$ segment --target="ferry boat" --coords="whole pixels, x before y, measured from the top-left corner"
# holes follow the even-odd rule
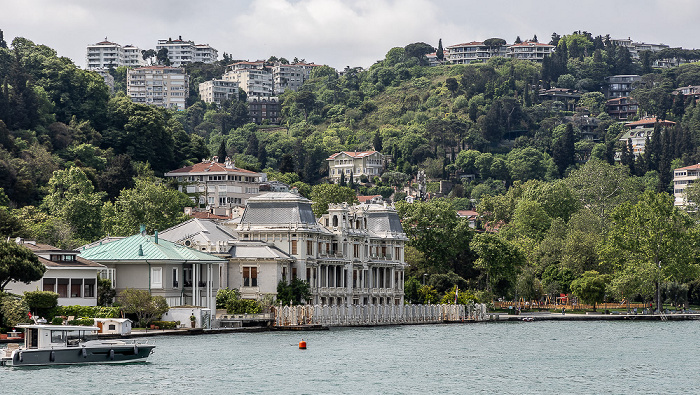
[[[59,325],[29,324],[17,326],[25,330],[24,345],[10,344],[6,349],[0,349],[0,365],[15,366],[32,366],[78,364],[124,363],[145,361],[149,355],[154,351],[155,345],[144,342],[138,342],[134,340],[97,340],[98,327]]]

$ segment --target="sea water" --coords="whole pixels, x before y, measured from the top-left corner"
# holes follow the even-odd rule
[[[671,322],[576,322],[536,321],[530,322],[398,326],[367,328],[336,328],[328,331],[237,333],[194,336],[165,336],[155,338],[156,350],[146,363],[118,365],[79,365],[62,367],[0,368],[0,394],[391,394],[474,393],[503,394],[616,394],[643,393],[686,394],[699,392],[696,376],[700,365],[700,321]],[[307,350],[298,350],[298,342],[303,339],[307,342]]]

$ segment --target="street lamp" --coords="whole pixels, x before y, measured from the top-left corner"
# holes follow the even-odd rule
[[[423,276],[423,285],[426,285],[426,282],[428,274],[426,273],[424,273]]]

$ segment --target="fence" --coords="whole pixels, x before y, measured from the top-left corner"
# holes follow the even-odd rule
[[[355,326],[378,325],[430,323],[472,321],[486,321],[486,308],[485,304],[459,305],[373,305],[324,305],[282,306],[273,308],[274,322],[275,326],[317,325],[334,326]]]
[[[497,309],[521,308],[522,309],[558,309],[565,308],[569,310],[580,309],[588,310],[593,309],[593,305],[581,303],[574,303],[570,302],[564,303],[552,303],[533,301],[523,301],[517,302],[507,301],[501,302],[494,302],[494,307]],[[597,310],[616,309],[626,309],[629,306],[625,302],[617,302],[613,303],[600,303],[595,306]],[[644,303],[629,303],[630,310],[636,308],[643,309],[650,306]]]

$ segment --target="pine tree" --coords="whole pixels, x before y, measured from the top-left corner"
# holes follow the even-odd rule
[[[227,156],[226,145],[226,141],[227,140],[223,139],[220,145],[217,153],[218,159],[218,163],[224,163]]]
[[[536,33],[530,41],[534,43],[538,43],[538,39]]]
[[[514,44],[518,44],[522,43],[522,41],[519,36],[517,36],[514,42]]]
[[[572,123],[567,124],[564,132],[554,143],[552,150],[552,157],[559,171],[560,175],[564,176],[566,169],[575,163],[575,158],[574,135]]]
[[[440,37],[438,47],[436,52],[436,56],[439,61],[443,61],[444,59],[444,52],[441,39]]]

